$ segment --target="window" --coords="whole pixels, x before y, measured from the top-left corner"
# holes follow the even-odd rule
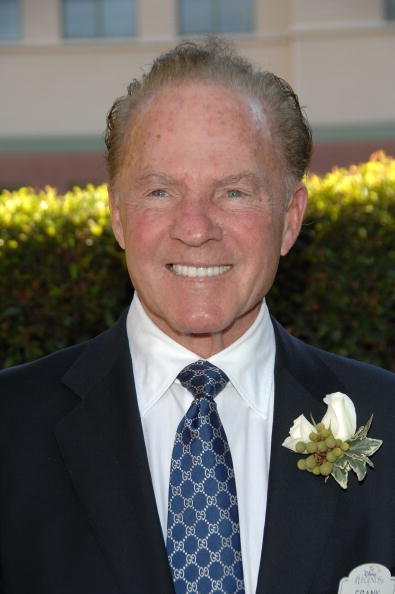
[[[115,37],[126,37],[134,35],[135,13],[135,0],[63,0],[63,12],[64,36],[70,38],[83,38],[102,37],[106,38]]]
[[[180,29],[181,33],[189,34],[200,33],[216,33],[247,32],[252,30],[252,0],[179,0],[180,20]]]
[[[20,11],[19,0],[0,0],[0,41],[11,41],[19,39],[20,35]]]
[[[395,0],[385,0],[384,3],[384,10],[386,19],[391,20],[395,20]]]

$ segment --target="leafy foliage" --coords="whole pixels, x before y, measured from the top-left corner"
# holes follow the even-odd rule
[[[354,436],[349,439],[349,449],[344,453],[343,458],[338,459],[335,463],[331,474],[343,489],[347,489],[348,478],[348,474],[351,469],[356,474],[358,481],[362,481],[365,477],[367,473],[367,465],[374,468],[374,464],[369,457],[373,455],[381,446],[383,442],[380,439],[368,438],[367,435],[371,425],[373,417],[373,414],[364,426],[361,426]]]
[[[37,193],[25,187],[15,192],[3,192],[0,197],[0,364],[6,366],[33,359],[62,347],[84,340],[99,332],[114,322],[130,298],[130,289],[122,255],[113,238],[109,222],[106,187],[87,186],[84,190],[77,188],[63,196],[58,196],[51,187]]]
[[[369,162],[346,170],[337,169],[321,178],[312,175],[307,181],[311,197],[309,211],[300,238],[288,257],[282,259],[277,280],[268,298],[270,309],[291,332],[322,348],[395,369],[393,334],[395,305],[395,161],[378,152]],[[51,188],[36,192],[28,188],[0,193],[0,368],[33,359],[67,345],[86,339],[112,324],[130,300],[131,293],[123,256],[113,237],[109,220],[106,186],[86,186],[60,196]]]
[[[307,180],[310,194],[310,205],[299,240],[289,255],[281,261],[277,279],[268,299],[271,310],[292,333],[319,347],[395,370],[395,354],[394,331],[395,309],[395,162],[380,152],[373,155],[369,162],[346,169],[336,169],[322,177],[312,176]]]

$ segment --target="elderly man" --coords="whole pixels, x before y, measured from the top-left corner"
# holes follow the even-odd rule
[[[135,293],[132,304],[114,327],[92,340],[0,375],[1,486],[0,497],[0,591],[9,594],[179,594],[194,592],[201,594],[334,594],[352,569],[369,562],[375,571],[395,571],[394,470],[389,453],[395,414],[393,374],[323,352],[292,338],[270,316],[264,299],[274,280],[280,256],[288,253],[299,234],[308,197],[302,181],[311,153],[311,136],[297,99],[289,85],[271,73],[258,71],[219,42],[204,44],[185,43],[156,59],[150,72],[129,86],[127,95],[116,100],[109,114],[107,134],[110,205],[115,236],[124,250]],[[375,456],[375,467],[361,483],[350,476],[347,491],[334,478],[344,478],[351,467],[340,463],[329,479],[337,458],[346,460],[351,435],[336,436],[335,427],[356,425],[352,399],[360,422],[375,412],[374,435],[385,442]],[[310,473],[297,470],[295,454],[281,446],[294,420],[303,413],[320,420],[325,413],[324,396],[333,393],[345,409],[331,409],[330,423],[308,429],[310,443],[304,445],[316,465]],[[300,441],[308,421],[303,421],[299,440],[296,427],[287,442]]]

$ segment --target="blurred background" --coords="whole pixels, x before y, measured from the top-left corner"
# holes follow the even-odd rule
[[[125,93],[128,83],[149,67],[156,56],[183,39],[214,33],[230,38],[242,53],[259,66],[274,71],[293,85],[312,125],[315,147],[308,184],[310,205],[300,238],[288,257],[282,259],[276,282],[267,299],[272,312],[294,335],[323,348],[395,370],[395,110],[395,0],[0,0],[0,368],[31,360],[62,347],[89,338],[113,323],[132,296],[123,256],[113,238],[108,212],[106,181],[104,140],[105,117],[115,98]],[[348,168],[330,170],[336,165]]]
[[[124,93],[128,82],[149,66],[156,55],[184,38],[210,33],[221,33],[233,40],[242,53],[264,68],[274,71],[292,84],[299,95],[313,128],[315,143],[312,171],[322,174],[334,165],[344,165],[367,160],[374,150],[383,149],[390,155],[395,155],[395,0],[0,0],[0,188],[14,189],[24,185],[43,187],[48,184],[64,191],[76,184],[99,183],[105,180],[103,131],[105,126],[105,116],[115,97]]]

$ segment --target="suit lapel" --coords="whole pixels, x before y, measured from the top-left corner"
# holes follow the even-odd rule
[[[165,548],[152,487],[134,386],[132,368],[125,327],[126,323],[124,315],[115,327],[92,342],[88,349],[63,378],[63,382],[81,397],[81,403],[57,425],[55,432],[62,455],[77,494],[85,509],[88,519],[111,566],[121,592],[130,592],[174,594]]]
[[[300,594],[308,594],[317,568],[330,527],[335,518],[336,506],[341,489],[331,478],[326,484],[324,480],[296,469],[297,455],[281,445],[287,435],[294,419],[303,413],[308,419],[310,412],[318,422],[326,411],[322,399],[328,393],[343,390],[339,381],[314,352],[307,353],[308,347],[292,338],[275,323],[276,341],[275,398],[267,508],[263,547],[258,581],[257,594],[282,594],[286,592],[296,592]]]
[[[56,425],[55,432],[63,458],[76,492],[84,507],[90,524],[112,569],[121,592],[174,594],[173,586],[152,487],[134,386],[132,368],[123,316],[114,328],[95,339],[64,377],[63,382],[82,399],[80,404]],[[331,480],[327,482],[297,470],[295,454],[281,446],[294,419],[302,413],[320,419],[325,409],[322,400],[325,394],[343,389],[340,383],[316,355],[307,352],[307,348],[290,337],[275,323],[276,341],[275,400],[266,520],[257,594],[282,594],[287,591],[308,594],[321,556],[328,532],[333,521],[340,488]]]

